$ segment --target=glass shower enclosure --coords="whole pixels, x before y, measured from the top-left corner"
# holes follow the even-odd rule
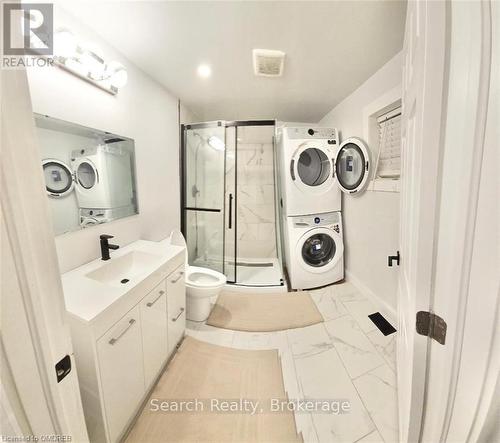
[[[275,121],[219,121],[182,125],[181,163],[182,167],[182,231],[186,239],[189,264],[213,269],[226,275],[228,282],[242,286],[284,286],[283,270],[280,246],[280,236],[276,186],[277,186],[275,148],[274,141]]]

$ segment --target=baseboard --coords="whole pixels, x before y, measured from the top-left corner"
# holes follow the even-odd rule
[[[373,302],[376,306],[381,307],[384,315],[388,317],[395,325],[397,322],[397,313],[396,309],[392,307],[378,296],[370,289],[359,279],[350,272],[346,270],[345,272],[346,276],[346,280],[352,284],[364,295]]]

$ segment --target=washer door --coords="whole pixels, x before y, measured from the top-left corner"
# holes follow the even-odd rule
[[[331,187],[333,183],[333,151],[329,148],[324,146],[320,143],[316,142],[307,142],[299,146],[299,147],[293,156],[290,163],[290,174],[293,181],[301,188],[310,192],[319,191],[324,192],[326,188]]]
[[[97,170],[93,163],[88,159],[83,158],[75,162],[73,166],[75,171],[75,178],[78,185],[82,188],[86,190],[90,190],[99,182],[99,178]]]
[[[50,197],[59,198],[63,197],[71,193],[74,187],[74,181],[72,172],[69,166],[57,159],[42,159],[42,165],[46,188],[47,193]]]
[[[360,140],[356,138],[348,138],[339,145],[339,150],[335,158],[335,174],[337,178],[338,184],[342,191],[346,193],[355,193],[363,190],[369,176],[369,159],[368,150],[365,144]]]
[[[333,230],[326,228],[313,228],[304,234],[298,241],[296,249],[296,259],[299,261],[303,268],[310,272],[317,273],[323,273],[333,268],[341,258],[343,253],[343,243],[341,237]]]
[[[102,223],[103,222],[95,218],[89,217],[84,217],[86,218],[82,218],[80,225],[82,228],[86,228],[97,225]]]

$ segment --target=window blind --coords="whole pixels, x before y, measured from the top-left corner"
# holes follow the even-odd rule
[[[401,168],[401,107],[399,107],[377,118],[379,138],[379,153],[377,167],[377,177],[399,177]]]

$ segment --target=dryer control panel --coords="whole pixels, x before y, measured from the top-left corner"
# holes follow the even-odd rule
[[[289,127],[283,128],[286,132],[289,139],[305,139],[303,140],[312,139],[321,139],[328,140],[328,144],[339,145],[338,133],[337,129],[333,128],[309,127],[303,126],[305,127]]]
[[[334,212],[322,214],[301,216],[293,217],[293,226],[297,228],[303,228],[316,226],[316,227],[328,225],[329,226],[334,225],[338,225],[340,222],[340,212]]]

